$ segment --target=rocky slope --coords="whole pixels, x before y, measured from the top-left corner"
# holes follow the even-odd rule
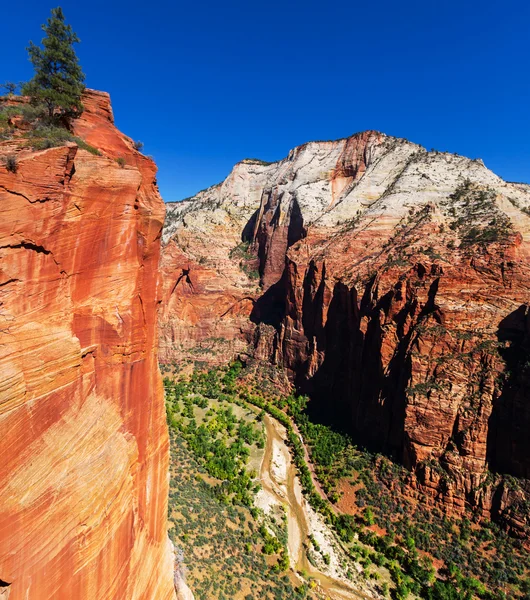
[[[530,267],[530,193],[529,186],[504,182],[478,161],[447,153],[429,152],[414,143],[366,131],[341,141],[309,143],[291,151],[286,159],[269,165],[254,161],[238,163],[226,181],[182,203],[169,205],[163,254],[163,303],[160,350],[163,361],[193,359],[216,364],[243,352],[285,367],[299,390],[311,394],[313,411],[322,419],[345,425],[359,443],[394,456],[411,470],[411,487],[458,514],[469,506],[499,520],[516,533],[527,536],[530,465],[530,444],[527,434],[530,424]],[[255,272],[259,273],[260,288],[256,288]]]
[[[132,141],[115,129],[108,95],[90,90],[84,98],[85,112],[76,123],[74,133],[101,151],[96,156],[74,143],[33,152],[21,136],[0,143],[0,417],[2,435],[0,439],[0,596],[16,600],[69,600],[73,598],[146,600],[174,598],[172,552],[166,535],[168,443],[163,396],[157,365],[156,338],[157,271],[164,207],[157,190],[154,163],[134,150]],[[114,160],[122,157],[123,168]]]

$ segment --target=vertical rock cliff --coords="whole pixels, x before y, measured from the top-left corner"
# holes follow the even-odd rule
[[[14,156],[15,167],[0,166],[0,526],[0,590],[11,600],[169,600],[174,598],[172,555],[166,533],[168,450],[163,394],[157,363],[156,308],[158,297],[157,271],[164,206],[157,190],[154,163],[134,150],[132,141],[115,129],[108,94],[88,91],[84,99],[85,111],[75,125],[74,133],[101,152],[97,156],[74,143],[33,152],[22,137],[0,143],[0,156]]]
[[[162,362],[191,359],[220,365],[239,353],[248,351],[252,345],[254,325],[249,319],[260,291],[259,284],[258,261],[250,251],[249,245],[253,235],[254,213],[259,205],[264,179],[271,169],[253,161],[244,161],[237,165],[224,183],[201,192],[195,198],[169,205],[163,238],[165,243],[161,261],[162,283],[162,301],[160,323],[160,358]]]
[[[369,131],[335,142],[313,142],[292,150],[285,160],[269,165],[241,162],[224,183],[182,204],[168,207],[172,220],[165,232],[165,290],[169,287],[171,256],[181,255],[174,268],[189,261],[191,285],[206,264],[215,274],[206,293],[222,298],[224,274],[239,269],[239,280],[230,277],[230,297],[246,294],[252,303],[247,326],[241,326],[227,313],[216,312],[207,335],[224,321],[223,330],[246,347],[246,352],[286,368],[298,390],[312,395],[311,408],[320,419],[346,427],[358,443],[393,456],[411,470],[411,487],[458,514],[470,507],[488,513],[526,537],[530,524],[524,508],[530,497],[529,396],[530,350],[530,186],[504,182],[478,161],[447,153],[429,152],[414,143]],[[178,311],[166,304],[162,326],[185,338],[188,327]],[[185,301],[200,322],[203,304],[209,308],[204,287],[189,288]],[[262,289],[249,293],[245,267],[255,261]],[[243,261],[229,246],[248,239],[249,249]],[[166,358],[187,355],[163,337]],[[205,342],[205,336],[197,331],[192,350]],[[179,294],[172,301],[177,308],[184,300]],[[208,225],[214,217],[219,226],[215,231]]]

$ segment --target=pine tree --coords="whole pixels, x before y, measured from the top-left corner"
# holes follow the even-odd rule
[[[51,16],[42,27],[46,35],[42,41],[43,49],[31,42],[28,48],[29,58],[35,69],[35,74],[32,80],[23,86],[23,93],[30,96],[33,104],[45,104],[49,117],[76,117],[80,115],[83,109],[81,101],[81,96],[85,88],[84,83],[85,76],[80,66],[73,45],[81,41],[69,25],[65,24],[65,19],[61,6],[51,10]]]

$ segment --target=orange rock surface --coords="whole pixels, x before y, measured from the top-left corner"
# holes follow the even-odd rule
[[[0,143],[0,155],[16,154],[16,173],[0,166],[0,452],[0,588],[13,600],[169,600],[174,598],[172,552],[167,538],[168,444],[162,386],[157,365],[155,320],[158,288],[159,241],[165,210],[157,190],[154,163],[134,150],[132,141],[115,129],[108,95],[88,90],[84,99],[85,111],[75,125],[75,133],[102,152],[98,157],[72,144],[40,151],[28,150],[21,139]],[[122,169],[114,159],[121,156],[127,164]]]

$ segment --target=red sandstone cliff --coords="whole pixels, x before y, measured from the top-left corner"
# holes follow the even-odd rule
[[[75,125],[75,133],[102,153],[98,157],[72,144],[39,151],[27,149],[23,140],[0,142],[0,156],[16,155],[16,173],[0,166],[0,440],[0,586],[11,600],[58,600],[87,599],[168,600],[174,597],[172,559],[166,533],[168,445],[163,396],[157,365],[156,337],[157,271],[164,207],[157,190],[154,163],[134,150],[132,141],[115,129],[108,94],[88,91],[84,99],[85,111]],[[114,160],[120,156],[127,162],[123,168]]]
[[[312,395],[312,409],[325,419],[347,424],[355,439],[373,449],[389,453],[411,469],[410,486],[457,513],[471,507],[490,514],[521,535],[528,536],[528,513],[523,509],[530,496],[530,404],[530,192],[528,186],[505,183],[480,162],[450,154],[425,151],[421,146],[368,131],[342,141],[310,143],[293,150],[285,160],[271,165],[241,162],[225,182],[180,205],[170,205],[163,252],[165,301],[161,347],[165,360],[190,358],[215,330],[224,332],[229,350],[245,347],[246,352],[286,367],[298,389]],[[217,308],[227,296],[240,302],[247,297],[247,321]],[[197,322],[208,323],[204,331],[193,330],[188,348],[171,342],[191,333],[182,310],[184,303]],[[185,264],[189,286],[167,301],[167,293]],[[245,270],[253,260],[258,264],[262,290],[253,291]],[[242,238],[251,245],[244,260],[233,249]],[[231,351],[201,357],[212,362],[235,355]]]
[[[223,184],[201,192],[195,199],[171,205],[167,215],[164,237],[166,243],[161,261],[162,283],[162,295],[159,350],[162,363],[187,359],[221,365],[231,357],[248,350],[252,343],[254,326],[249,320],[254,304],[254,300],[260,292],[257,269],[258,263],[242,239],[251,228],[245,226],[259,202],[261,192],[260,179],[263,166],[252,163],[240,163]]]

